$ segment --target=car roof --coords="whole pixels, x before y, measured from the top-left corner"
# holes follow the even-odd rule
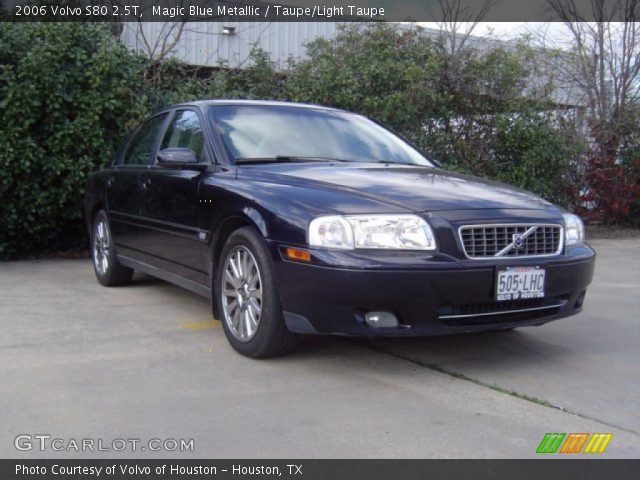
[[[181,103],[166,108],[169,109],[184,106],[196,106],[201,108],[218,105],[245,105],[268,106],[284,106],[302,108],[309,108],[330,111],[345,111],[336,108],[318,105],[283,101],[267,100],[253,100],[231,99],[207,99]]]

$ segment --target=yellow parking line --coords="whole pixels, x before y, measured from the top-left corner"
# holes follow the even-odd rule
[[[186,329],[193,330],[201,330],[218,329],[222,327],[220,321],[213,319],[209,319],[207,320],[189,321],[181,322],[181,326]]]

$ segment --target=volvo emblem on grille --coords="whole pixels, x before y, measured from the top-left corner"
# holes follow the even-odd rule
[[[525,239],[522,234],[514,234],[512,237],[512,242],[515,248],[519,250],[519,249],[523,248],[525,241]]]
[[[505,255],[510,251],[514,249],[518,251],[522,249],[525,245],[527,238],[531,235],[537,230],[538,226],[532,226],[522,233],[518,233],[512,234],[512,241],[504,248],[498,252],[493,256],[500,257]]]

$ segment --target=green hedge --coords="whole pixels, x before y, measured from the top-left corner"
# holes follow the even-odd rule
[[[126,51],[104,26],[78,23],[38,24],[23,24],[1,23],[0,28],[0,188],[0,257],[10,257],[52,249],[77,247],[84,242],[82,227],[82,203],[86,174],[107,161],[114,148],[145,111],[144,89],[142,83],[144,62]]]

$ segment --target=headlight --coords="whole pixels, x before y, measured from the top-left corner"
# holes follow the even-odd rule
[[[420,217],[413,215],[350,215],[348,216],[324,216],[313,219],[309,226],[308,238],[310,246],[344,249],[377,249],[400,250],[435,250],[436,246],[435,237],[428,223]]]
[[[310,246],[317,246],[330,248],[347,249],[353,249],[354,245],[353,230],[351,226],[343,216],[325,216],[313,219],[309,226],[308,238]]]
[[[584,243],[585,239],[585,232],[584,225],[581,219],[576,215],[566,213],[568,214],[564,214],[565,230],[565,244],[566,246],[577,244]]]

